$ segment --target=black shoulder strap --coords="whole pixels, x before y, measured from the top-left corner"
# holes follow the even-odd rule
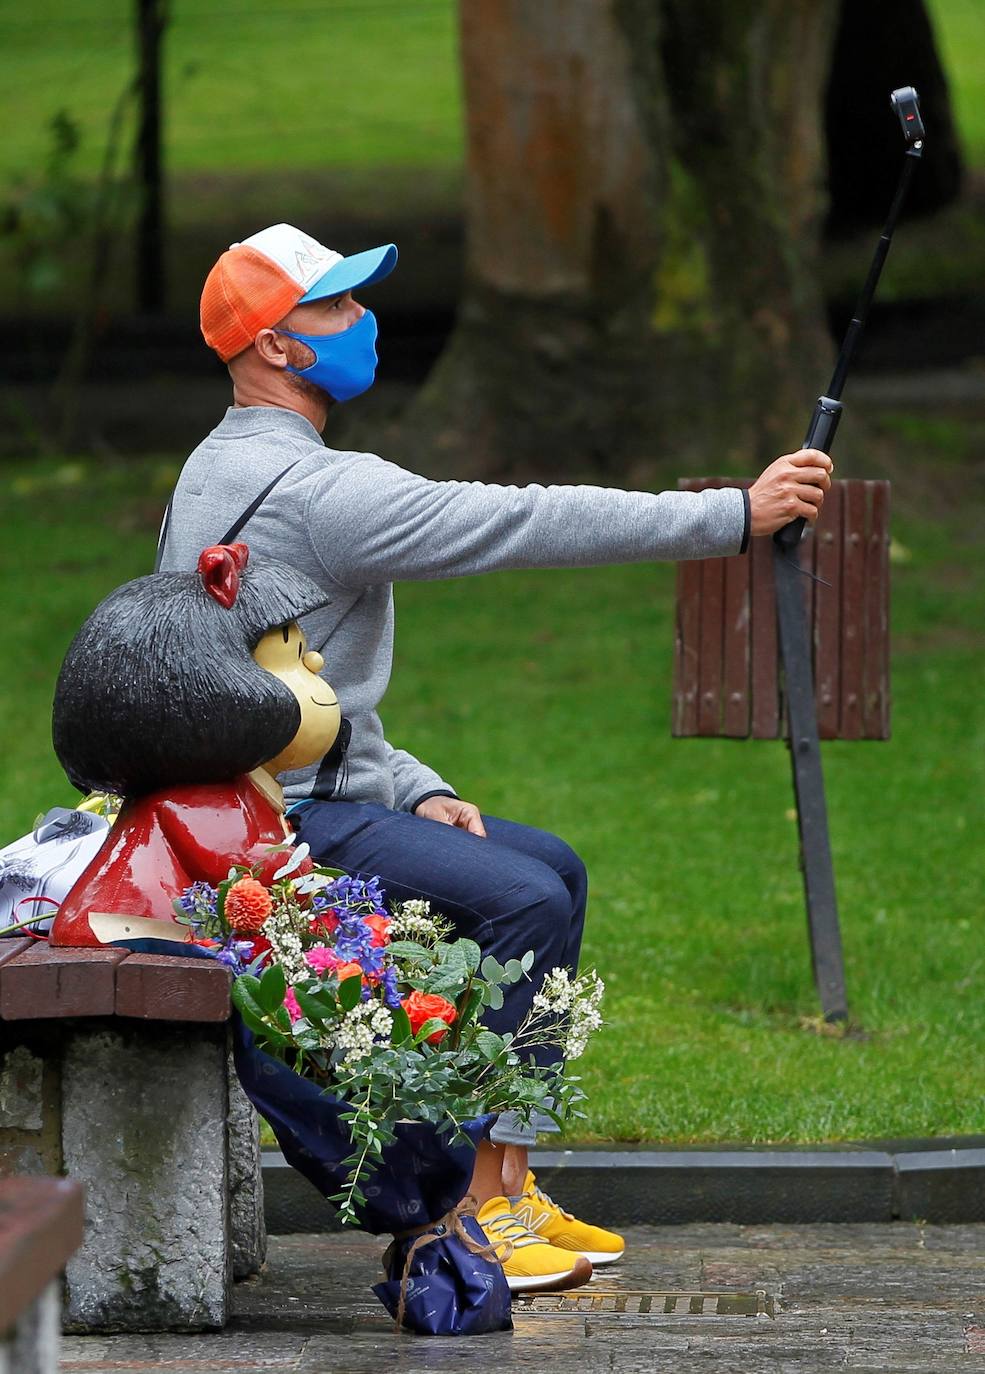
[[[276,476],[254,499],[221,539],[216,542],[225,545],[233,542],[246,524],[270,493],[295,465],[300,460],[295,460]],[[153,572],[159,572],[169,528],[172,508],[174,498],[172,494],[163,519],[158,542]]]

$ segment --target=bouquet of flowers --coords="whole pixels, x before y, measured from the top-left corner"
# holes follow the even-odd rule
[[[559,1064],[541,1065],[530,1056],[540,1046],[558,1046],[567,1059],[576,1059],[599,1024],[603,984],[594,972],[574,977],[555,968],[534,998],[532,1010],[514,1033],[496,1034],[481,1023],[484,1010],[503,1006],[503,987],[527,976],[535,958],[531,950],[503,965],[461,937],[422,900],[387,907],[380,883],[309,865],[305,846],[298,846],[267,888],[247,869],[236,866],[217,888],[194,883],[175,904],[178,918],[191,926],[193,942],[233,971],[232,999],[242,1021],[236,1047],[237,1070],[247,1094],[274,1130],[286,1158],[338,1205],[343,1222],[398,1236],[388,1263],[388,1281],[375,1289],[386,1306],[420,1331],[480,1331],[510,1325],[507,1284],[475,1221],[455,1212],[467,1188],[477,1144],[498,1112],[546,1113],[560,1124],[578,1113],[582,1090]],[[421,1289],[422,1301],[415,1311],[414,1288]]]

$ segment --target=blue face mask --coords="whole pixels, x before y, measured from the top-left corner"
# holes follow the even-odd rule
[[[282,330],[276,331],[306,344],[315,354],[315,360],[308,368],[298,369],[289,365],[287,370],[323,389],[338,402],[345,402],[365,392],[373,385],[378,358],[375,345],[378,333],[375,315],[367,309],[358,321],[340,333],[329,335],[311,335]]]

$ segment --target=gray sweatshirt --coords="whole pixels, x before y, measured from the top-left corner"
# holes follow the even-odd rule
[[[428,794],[455,792],[435,771],[385,739],[377,709],[387,687],[393,660],[393,581],[447,578],[507,569],[565,567],[729,555],[743,551],[748,538],[748,500],[740,489],[647,493],[588,486],[506,486],[460,481],[432,481],[370,454],[329,449],[307,419],[285,408],[230,408],[218,426],[189,457],[177,481],[162,568],[193,569],[202,549],[216,542],[278,473],[295,462],[238,535],[255,553],[290,563],[325,589],[330,601],[301,622],[310,646],[325,657],[324,677],[331,683],[352,726],[346,798],[410,810]],[[316,795],[317,766],[282,775],[285,792],[291,803]]]

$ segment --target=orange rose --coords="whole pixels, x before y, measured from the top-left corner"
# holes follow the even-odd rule
[[[244,877],[232,884],[226,895],[224,909],[225,918],[236,932],[258,933],[272,910],[272,900],[269,891],[253,877]]]
[[[403,999],[401,1004],[406,1012],[414,1035],[428,1019],[440,1019],[449,1025],[454,1022],[457,1016],[455,1005],[439,995],[427,994],[415,989],[409,996]],[[443,1029],[436,1031],[427,1038],[428,1043],[436,1043],[442,1039],[447,1032]]]
[[[373,931],[373,937],[371,943],[372,947],[381,947],[386,945],[390,942],[389,929],[391,922],[389,918],[380,914],[373,914],[364,918],[364,924]]]
[[[353,976],[362,976],[362,970],[360,965],[356,962],[350,962],[338,965],[333,971],[335,976],[340,983]]]

